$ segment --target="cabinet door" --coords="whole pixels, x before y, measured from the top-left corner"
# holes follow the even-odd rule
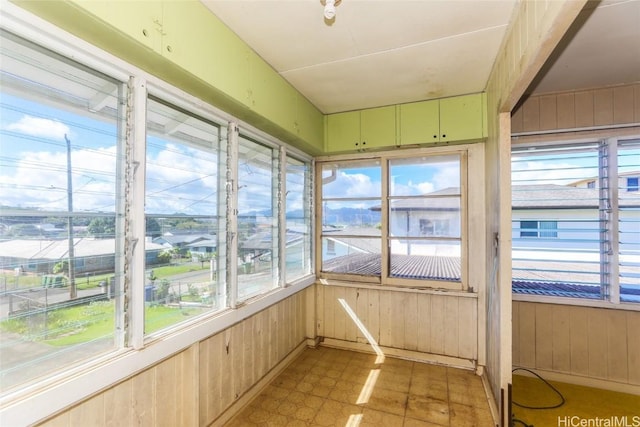
[[[483,121],[482,94],[475,94],[442,99],[440,101],[440,141],[459,141],[475,139],[481,139],[483,136]]]
[[[439,100],[425,101],[400,105],[400,141],[401,145],[439,142]]]
[[[79,6],[108,23],[117,29],[156,52],[160,52],[162,44],[162,1],[104,1],[75,1]]]
[[[363,149],[369,148],[388,147],[396,145],[396,119],[395,106],[381,107],[362,110],[360,118],[361,122],[361,141],[359,147]]]
[[[338,113],[327,115],[327,137],[326,152],[336,152],[354,150],[359,147],[360,140],[360,111],[351,111],[353,112]]]

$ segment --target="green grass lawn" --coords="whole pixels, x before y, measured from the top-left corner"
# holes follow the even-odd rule
[[[114,330],[114,304],[111,300],[49,311],[46,315],[42,314],[33,315],[23,318],[14,318],[3,321],[0,326],[4,330],[20,334],[30,340],[42,342],[59,347],[80,344],[111,336]],[[194,307],[183,308],[158,305],[156,306],[148,306],[145,311],[145,332],[149,334],[185,320],[207,309]]]

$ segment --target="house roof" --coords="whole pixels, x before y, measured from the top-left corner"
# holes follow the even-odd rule
[[[584,188],[552,184],[536,184],[534,185],[517,185],[512,187],[512,205],[513,209],[547,209],[551,208],[562,209],[598,209],[600,195],[598,189]],[[640,192],[619,191],[620,207],[640,207]]]
[[[393,255],[391,259],[391,270],[395,278],[447,280],[456,280],[460,278],[460,257],[427,256],[413,255]],[[381,255],[377,253],[357,253],[338,257],[325,261],[322,268],[323,272],[343,273],[376,276],[381,275]]]
[[[269,250],[273,249],[272,238],[272,231],[263,231],[255,234],[249,237],[245,242],[240,245],[241,249],[252,250]],[[287,230],[286,235],[286,244],[289,245],[298,241],[300,241],[304,238],[304,234],[294,230]]]
[[[197,234],[187,234],[165,235],[156,238],[152,240],[157,243],[162,242],[168,243],[172,245],[183,244],[185,245],[192,244],[198,241],[205,240],[216,240],[216,236],[212,234],[204,234],[201,233]]]
[[[65,239],[53,240],[29,239],[15,239],[0,242],[0,257],[10,258],[33,259],[40,259],[57,260],[68,257],[69,241]],[[115,239],[76,238],[74,241],[74,256],[78,258],[85,257],[113,255],[115,252]],[[162,245],[148,242],[145,242],[145,249],[148,251],[164,249]]]

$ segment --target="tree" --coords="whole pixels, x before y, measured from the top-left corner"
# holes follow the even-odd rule
[[[89,224],[87,230],[90,234],[97,238],[102,238],[115,237],[115,217],[100,217],[98,218],[94,218]]]

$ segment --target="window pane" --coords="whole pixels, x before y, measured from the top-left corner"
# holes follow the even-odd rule
[[[218,211],[218,150],[219,130],[216,126],[151,98],[148,103],[146,187],[145,211],[146,215],[145,333],[149,334],[189,319],[208,310],[223,308],[225,301],[217,281]]]
[[[357,199],[369,197],[381,197],[381,170],[379,160],[368,160],[339,163],[322,164],[322,199],[335,198],[343,199],[348,198]]]
[[[309,164],[287,156],[286,189],[286,277],[286,281],[289,282],[311,273],[311,223],[309,198],[310,200],[310,173]]]
[[[322,271],[327,272],[375,276],[380,276],[381,272],[381,252],[380,254],[381,243],[380,238],[358,237],[345,236],[338,233],[328,235],[322,239],[323,255],[323,260]]]
[[[640,302],[640,194],[638,190],[638,183],[640,176],[640,141],[635,140],[631,141],[624,141],[619,144],[618,151],[619,181],[618,195],[619,215],[619,265],[620,299],[624,302]]]
[[[398,237],[461,237],[460,228],[461,222],[459,197],[437,197],[433,198],[421,198],[395,199],[390,202],[390,212],[389,219],[390,235]]]
[[[460,195],[460,159],[458,155],[446,155],[444,156],[426,156],[414,158],[394,159],[389,161],[389,196],[396,196],[441,195]]]
[[[512,290],[517,293],[601,299],[604,294],[600,272],[601,251],[600,234],[603,228],[599,212],[598,165],[599,149],[597,143],[566,147],[514,150],[512,157],[512,213],[513,225],[512,240]]]
[[[122,231],[117,224],[117,165],[119,161],[118,108],[122,85],[72,62],[48,53],[6,33],[2,33],[0,108],[1,153],[0,186],[2,190],[0,221],[0,259],[2,264],[0,326],[3,335],[0,388],[4,391],[113,349],[119,345],[115,330],[115,301],[120,295],[122,273],[116,252]]]
[[[278,285],[278,257],[277,192],[276,171],[278,151],[241,137],[239,145],[238,189],[238,298],[241,300],[273,288]]]
[[[461,281],[461,246],[459,241],[437,241],[406,239],[394,239],[390,240],[391,255],[390,260],[390,276],[398,278]]]
[[[381,219],[380,214],[380,199],[375,200],[345,201],[325,201],[323,204],[323,216],[324,230],[338,229],[345,230],[351,230],[355,233],[361,235],[380,236],[379,228]]]

